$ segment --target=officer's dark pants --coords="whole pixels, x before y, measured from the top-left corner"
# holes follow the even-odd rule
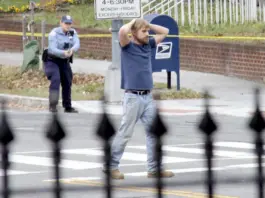
[[[71,106],[71,90],[73,74],[72,75],[72,70],[69,63],[65,60],[61,59],[62,60],[48,60],[45,64],[45,72],[47,77],[50,82],[49,93],[50,107],[54,107],[58,104],[60,89],[60,83],[62,87],[62,104],[64,108],[70,108]]]

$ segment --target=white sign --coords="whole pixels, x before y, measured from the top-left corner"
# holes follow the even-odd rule
[[[163,42],[165,43],[160,43],[157,45],[155,59],[167,59],[171,57],[172,50],[172,46],[173,46],[172,42]]]
[[[140,18],[141,16],[141,0],[95,0],[94,2],[96,19],[116,19],[135,18]]]

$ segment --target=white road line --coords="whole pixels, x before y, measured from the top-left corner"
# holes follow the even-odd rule
[[[67,182],[67,181],[69,182],[75,180],[100,180],[105,178],[97,177],[74,177],[72,178],[61,178],[60,181],[64,181]],[[54,179],[48,179],[44,180],[41,181],[45,182],[52,182],[57,180]]]
[[[194,148],[174,147],[176,146],[164,146],[163,145],[162,150],[166,151],[177,152],[183,153],[200,154],[204,154],[205,152],[205,150],[204,149]],[[214,154],[215,156],[226,157],[235,157],[233,158],[240,157],[253,157],[254,155],[250,153],[244,152],[228,151],[214,150]],[[146,147],[144,146],[137,146],[139,147],[134,147],[134,148],[142,150],[146,149]]]
[[[18,175],[27,174],[30,172],[20,171],[12,170],[8,170],[7,173],[9,175]],[[3,170],[0,170],[0,176],[4,176],[4,174]]]
[[[10,161],[16,163],[26,164],[30,165],[43,166],[48,166],[46,167],[54,166],[52,158],[42,157],[33,156],[17,155],[11,155],[10,157]],[[64,160],[64,158],[61,162],[60,167],[65,168],[73,169],[76,170],[80,170],[97,168],[102,167],[102,164],[100,163],[88,162],[69,160]]]
[[[244,169],[255,168],[259,165],[255,164],[239,164],[237,165],[231,165],[219,167],[215,167],[211,169],[214,171],[222,171],[227,170],[240,169]],[[207,168],[190,168],[186,169],[168,169],[171,171],[177,174],[180,173],[185,173],[200,172],[204,172],[208,170]],[[123,175],[128,176],[132,176],[137,177],[142,176],[146,176],[146,172],[135,172],[133,173],[126,173]],[[265,165],[265,163],[263,163],[263,168]]]
[[[43,173],[47,171],[38,171],[32,172],[22,171],[12,170],[8,170],[7,173],[9,175],[26,175],[30,174]],[[0,175],[1,177],[4,176],[4,173],[2,169],[0,169]]]
[[[186,153],[203,155],[197,158],[199,159],[194,159],[190,157],[181,157],[163,156],[163,163],[174,163],[193,162],[197,161],[197,162],[206,160],[204,156],[204,149],[196,148],[191,148],[181,147],[180,144],[176,146],[172,145],[163,146],[163,150],[167,152]],[[19,163],[23,164],[49,167],[54,166],[53,162],[53,158],[49,157],[29,156],[22,154],[39,153],[49,153],[53,151],[30,151],[28,152],[17,152],[21,154],[15,154],[10,156],[10,161],[15,163]],[[147,156],[145,152],[140,150],[146,150],[146,145],[142,146],[128,146],[128,148],[141,149],[137,152],[124,152],[122,159],[123,160],[135,161],[137,163],[122,163],[121,166],[139,166],[145,164],[147,159]],[[60,167],[65,168],[76,170],[82,170],[89,169],[102,168],[102,162],[90,162],[74,160],[65,160],[63,158]],[[217,149],[213,152],[215,156],[225,157],[224,161],[230,158],[235,160],[240,159],[248,159],[255,158],[255,154],[248,152],[226,151]],[[62,153],[69,154],[89,156],[103,156],[103,151],[99,147],[97,148],[73,149],[66,149],[62,150]],[[215,146],[234,148],[252,148],[255,146],[253,144],[242,142],[215,142]],[[181,144],[184,145],[198,145],[204,143],[196,143],[194,144]],[[215,160],[221,160],[220,158]]]
[[[200,172],[207,171],[207,168],[189,168],[187,169],[168,169],[168,170],[173,172],[177,174],[178,173],[187,173],[196,172]],[[135,172],[133,173],[124,173],[125,176],[131,176],[135,177],[146,176],[147,172]]]
[[[243,142],[215,142],[214,145],[215,146],[231,148],[246,149],[254,149],[255,147],[255,145],[251,143]],[[16,152],[13,154],[25,154],[42,153],[50,153],[53,151],[51,150],[42,150],[40,151],[28,151]],[[166,145],[162,147],[172,147],[189,146],[193,146],[202,145],[205,143],[201,142],[203,143],[180,144],[172,145]],[[135,148],[146,149],[146,146],[141,145],[137,145],[135,146],[127,146],[127,148]],[[93,148],[86,148],[89,149],[103,149],[100,147],[95,147]],[[71,149],[63,149],[62,152],[68,151],[70,150],[71,152]],[[79,149],[74,149],[77,150],[81,150]],[[81,149],[83,149],[82,147]],[[265,146],[264,147],[265,149]]]
[[[51,150],[41,150],[37,151],[26,151],[18,152],[14,152],[14,154],[32,154],[37,153],[35,154],[40,153],[50,153],[54,151]],[[191,146],[202,145],[205,143],[192,143],[190,144],[185,144],[169,145],[170,146]],[[128,144],[127,148],[136,148],[141,146],[143,145],[129,146]],[[102,149],[102,147],[95,147],[93,148],[85,148],[88,149]],[[63,149],[60,151],[65,152],[63,151],[68,151],[68,149]],[[82,147],[81,149],[83,149]]]
[[[229,151],[217,150],[213,150],[214,156],[227,157],[235,157],[233,158],[240,157],[253,157],[253,155],[249,153],[245,152]],[[205,149],[189,148],[173,147],[165,146],[164,150],[167,151],[181,152],[190,153],[199,154],[203,154],[205,153]]]
[[[45,153],[52,153],[53,152],[51,148],[50,150],[46,150],[34,151],[26,151],[18,152],[14,152],[14,154],[30,154]],[[91,149],[101,149],[101,147],[96,147],[94,148],[88,148]],[[64,150],[60,150],[63,151],[64,151]],[[68,149],[64,149],[66,150]]]
[[[35,130],[35,128],[29,127],[18,127],[13,129],[17,130]]]
[[[239,169],[245,169],[256,168],[257,166],[257,164],[239,164],[235,165],[231,165],[219,167],[215,167],[211,169],[214,171],[221,171]],[[185,169],[168,169],[176,174],[189,173],[194,173],[205,172],[209,170],[206,168],[187,168]],[[61,178],[60,180],[68,181],[79,180],[100,180],[103,178],[99,177],[74,177],[70,178]],[[138,177],[146,176],[147,174],[147,172],[133,172],[131,173],[124,173],[125,176]],[[51,182],[56,180],[53,179],[49,179],[45,180],[42,181],[44,181]],[[265,162],[263,165],[264,168],[265,164]]]
[[[85,149],[72,149],[70,150],[66,150],[62,151],[63,153],[72,154],[93,155],[96,156],[103,156],[104,153],[103,152],[99,150]],[[145,154],[138,153],[124,152],[122,159],[126,160],[135,161],[141,161],[146,162],[147,158],[147,155]],[[198,161],[202,159],[193,159],[187,158],[175,157],[163,156],[163,163],[176,163],[187,162]]]
[[[213,144],[216,146],[223,147],[232,148],[247,149],[254,149],[255,147],[256,146],[252,143],[242,142],[217,142]]]
[[[53,151],[49,150],[51,151],[46,150],[44,151],[26,151],[22,152],[24,151],[20,152],[14,152],[14,154],[19,154],[17,155],[22,154],[31,154],[44,153],[50,153]]]

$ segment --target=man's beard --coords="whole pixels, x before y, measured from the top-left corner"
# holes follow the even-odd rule
[[[142,39],[136,38],[139,43],[144,44],[148,44],[149,40],[149,37],[147,37]]]

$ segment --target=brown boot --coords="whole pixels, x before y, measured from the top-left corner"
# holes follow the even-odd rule
[[[116,180],[120,179],[124,179],[124,174],[122,173],[117,169],[115,170],[110,170],[110,175],[112,179],[118,179]],[[105,172],[107,171],[103,170],[104,173],[107,173]]]
[[[175,176],[174,175],[174,173],[170,171],[161,171],[161,177],[163,178],[167,178]],[[158,177],[158,172],[148,172],[147,177],[150,178],[154,178]]]

